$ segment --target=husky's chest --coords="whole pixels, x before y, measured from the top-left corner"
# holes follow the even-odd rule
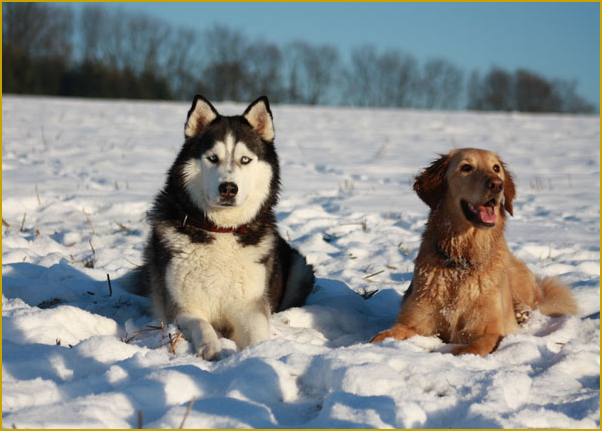
[[[247,303],[258,300],[265,296],[268,273],[265,263],[269,254],[273,252],[274,242],[273,236],[266,236],[257,245],[247,246],[241,245],[233,233],[215,233],[212,241],[205,243],[191,242],[188,236],[173,230],[166,237],[173,254],[166,270],[166,284],[171,295],[181,309],[193,308],[221,312],[227,309],[242,307]]]

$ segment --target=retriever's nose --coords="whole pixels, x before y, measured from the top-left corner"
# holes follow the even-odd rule
[[[485,187],[489,190],[495,193],[500,193],[503,189],[503,181],[499,178],[495,177],[491,177],[486,180]]]
[[[238,191],[238,188],[236,184],[231,182],[224,182],[219,185],[219,192],[221,196],[226,197],[235,197]]]

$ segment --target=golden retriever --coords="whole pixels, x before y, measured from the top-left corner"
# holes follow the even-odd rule
[[[507,211],[512,216],[515,187],[512,176],[495,152],[470,148],[454,150],[435,161],[415,178],[414,189],[418,195],[431,209],[416,260],[413,278],[403,302],[397,322],[389,329],[379,333],[370,342],[378,342],[389,337],[402,340],[415,335],[438,336],[446,343],[461,344],[452,349],[453,354],[474,354],[483,356],[493,351],[504,336],[515,331],[529,311],[538,308],[544,315],[555,316],[577,313],[577,307],[568,287],[562,285],[555,279],[541,279],[534,276],[527,266],[509,251],[503,234]]]

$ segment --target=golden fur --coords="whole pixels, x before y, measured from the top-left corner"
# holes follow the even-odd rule
[[[377,342],[389,337],[405,339],[415,335],[438,336],[446,343],[461,344],[451,351],[455,354],[471,353],[482,356],[493,351],[504,336],[515,331],[531,310],[538,308],[543,314],[554,316],[577,313],[577,306],[568,288],[553,279],[540,279],[534,276],[524,263],[518,259],[509,251],[503,235],[506,212],[512,216],[515,187],[512,177],[496,153],[477,149],[460,149],[441,156],[416,177],[414,188],[418,195],[431,209],[415,264],[413,280],[405,296],[397,322],[391,328],[376,335],[370,342]]]

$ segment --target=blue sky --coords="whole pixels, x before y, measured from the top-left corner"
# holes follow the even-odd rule
[[[415,56],[420,61],[437,57],[448,59],[468,73],[474,70],[486,73],[493,64],[512,72],[521,67],[539,73],[549,79],[556,78],[578,81],[578,93],[599,107],[600,89],[600,3],[592,3],[353,3],[349,2],[327,3],[286,3],[282,2],[248,3],[126,2],[120,3],[104,3],[105,7],[144,12],[162,18],[175,25],[204,30],[216,22],[240,30],[253,39],[260,38],[279,44],[298,39],[321,44],[327,43],[338,47],[345,58],[350,50],[368,42],[379,48],[397,48]],[[70,3],[77,10],[82,4]]]

